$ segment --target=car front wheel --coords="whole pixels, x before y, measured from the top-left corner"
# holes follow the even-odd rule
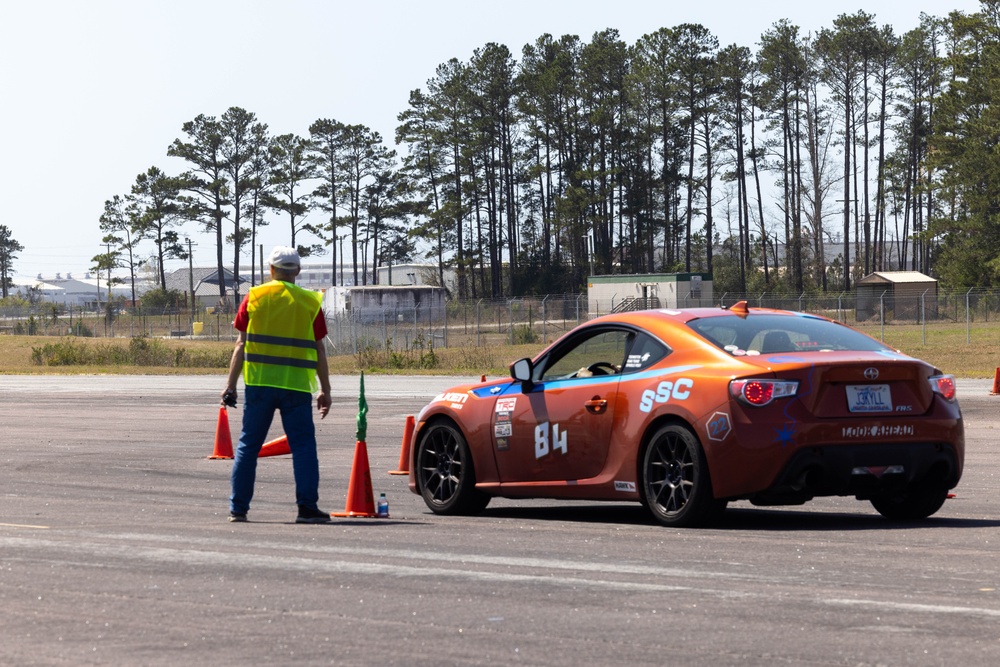
[[[713,498],[709,472],[704,452],[695,435],[686,427],[676,424],[671,424],[660,427],[651,438],[643,456],[641,473],[643,501],[657,520],[665,526],[682,527],[706,525],[719,517],[727,503]]]
[[[475,473],[468,445],[463,435],[454,425],[446,422],[438,422],[429,426],[420,439],[417,452],[416,463],[419,487],[426,504],[434,513],[444,515],[468,515],[480,513],[488,504],[490,497],[475,488]]]

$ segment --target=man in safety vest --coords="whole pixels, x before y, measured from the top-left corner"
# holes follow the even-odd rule
[[[331,406],[329,371],[323,340],[327,333],[321,294],[296,286],[294,282],[301,269],[299,255],[294,248],[276,246],[269,256],[271,281],[252,288],[241,304],[233,324],[240,334],[231,359],[227,386],[222,395],[223,403],[235,404],[237,382],[242,371],[246,388],[242,430],[232,469],[229,522],[245,522],[253,494],[258,456],[271,424],[275,409],[280,411],[283,426],[292,454],[298,512],[296,523],[328,523],[331,515],[318,509],[319,471],[314,424],[311,411],[312,397],[319,383],[320,392],[315,403],[323,419]]]

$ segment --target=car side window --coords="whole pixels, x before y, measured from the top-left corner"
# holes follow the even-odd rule
[[[636,335],[625,362],[622,372],[627,373],[637,372],[649,367],[658,362],[670,353],[670,349],[660,342],[644,332],[640,332]]]
[[[564,353],[553,359],[547,365],[541,377],[542,381],[620,374],[631,333],[623,330],[603,330],[587,337],[573,345]]]

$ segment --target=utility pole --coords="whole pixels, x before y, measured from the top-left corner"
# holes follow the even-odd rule
[[[190,313],[191,319],[191,323],[193,323],[195,319],[195,298],[193,278],[193,254],[192,247],[198,245],[192,242],[190,238],[186,238],[185,241],[188,247],[189,265],[189,290],[191,301]]]

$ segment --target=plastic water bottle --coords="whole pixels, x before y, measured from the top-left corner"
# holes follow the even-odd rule
[[[382,518],[389,518],[389,508],[385,493],[381,493],[377,503],[377,517]]]

